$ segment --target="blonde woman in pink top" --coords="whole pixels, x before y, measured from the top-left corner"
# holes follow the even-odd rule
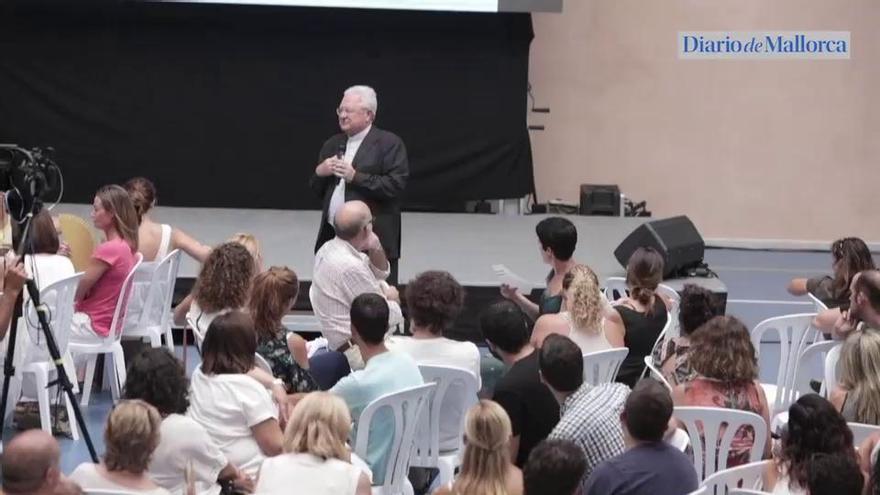
[[[134,265],[138,242],[138,221],[134,206],[126,190],[117,185],[107,185],[98,190],[93,202],[92,220],[95,227],[103,231],[106,240],[96,248],[83,277],[78,284],[76,295],[76,310],[71,331],[73,340],[98,336],[105,337],[109,335],[113,315],[120,293],[122,284]]]

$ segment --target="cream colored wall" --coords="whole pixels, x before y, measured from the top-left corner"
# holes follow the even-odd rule
[[[880,240],[880,135],[880,0],[565,0],[564,14],[535,14],[530,77],[539,106],[551,106],[552,114],[531,114],[530,123],[547,125],[545,131],[532,133],[537,191],[541,201],[558,197],[576,203],[580,183],[617,183],[630,198],[646,200],[655,217],[688,213],[706,238],[827,240],[855,234],[869,240]],[[840,61],[685,61],[677,59],[677,32],[692,30],[851,30],[852,59]]]

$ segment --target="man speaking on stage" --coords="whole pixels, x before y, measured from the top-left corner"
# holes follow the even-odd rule
[[[310,180],[310,187],[323,201],[322,216],[315,251],[336,235],[333,225],[336,211],[347,201],[362,200],[370,207],[374,220],[373,230],[377,235],[391,266],[391,273],[387,281],[394,285],[397,281],[397,266],[400,255],[401,235],[400,196],[405,187],[409,172],[407,155],[404,143],[397,135],[374,126],[378,106],[376,93],[371,87],[359,85],[346,89],[336,111],[341,132],[331,137],[323,145],[320,151],[318,164]]]

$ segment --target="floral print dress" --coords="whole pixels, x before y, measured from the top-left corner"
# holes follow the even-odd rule
[[[257,352],[270,364],[274,376],[281,379],[289,393],[303,393],[321,390],[310,373],[304,369],[293,359],[287,343],[287,329],[280,327],[275,332],[276,338],[270,339],[260,338],[257,347]]]

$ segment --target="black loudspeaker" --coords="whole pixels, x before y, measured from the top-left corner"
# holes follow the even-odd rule
[[[621,216],[620,206],[620,191],[618,185],[604,185],[582,184],[580,187],[580,200],[579,215],[596,215]]]
[[[625,267],[632,253],[640,247],[651,247],[655,249],[664,257],[665,265],[664,279],[685,269],[695,267],[703,261],[705,244],[700,234],[687,216],[678,216],[665,219],[647,222],[640,226],[624,239],[614,252],[616,259]]]

